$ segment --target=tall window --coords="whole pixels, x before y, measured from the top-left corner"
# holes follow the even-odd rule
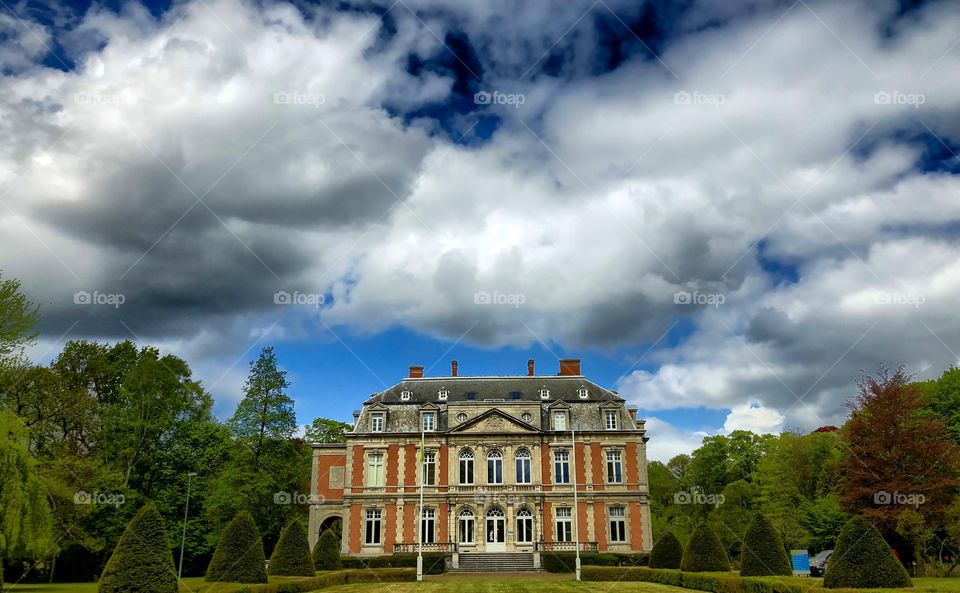
[[[528,449],[520,449],[515,453],[516,473],[516,484],[530,484],[532,480],[531,477],[531,455]]]
[[[382,453],[379,452],[369,453],[367,458],[366,477],[366,484],[370,487],[380,487],[384,486],[384,458]]]
[[[462,485],[472,485],[474,482],[474,454],[472,450],[468,449],[463,449],[459,454],[459,483]]]
[[[382,432],[384,424],[384,418],[383,414],[376,414],[372,416],[371,425],[371,432]]]
[[[367,509],[365,523],[365,536],[364,543],[368,545],[378,545],[381,541],[381,517],[382,511],[379,509]]]
[[[422,484],[428,486],[432,486],[436,484],[436,452],[426,452],[423,457]]]
[[[560,507],[556,509],[557,542],[573,542],[572,527],[572,509],[569,507]]]
[[[422,415],[422,423],[423,431],[430,432],[435,431],[435,414],[432,412],[424,412]]]
[[[606,410],[604,413],[605,422],[605,426],[607,430],[616,430],[618,426],[617,417],[617,412],[614,410]]]
[[[434,509],[422,509],[421,530],[421,542],[427,544],[434,543],[435,539],[435,528],[436,522]]]
[[[622,483],[622,470],[621,451],[607,451],[606,456],[607,478],[607,482],[612,483]]]
[[[475,516],[472,510],[468,509],[464,509],[459,513],[458,520],[458,541],[461,543],[474,543],[475,539]]]
[[[610,522],[610,542],[626,542],[626,532],[625,507],[615,506],[609,508]]]
[[[519,543],[529,543],[533,542],[533,517],[532,513],[529,509],[525,508],[517,511],[517,532],[516,541]]]
[[[565,484],[570,483],[570,473],[569,452],[565,451],[557,451],[554,453],[555,471],[555,483],[560,484]]]
[[[567,417],[566,412],[558,411],[553,412],[553,429],[558,431],[562,431],[567,430]]]
[[[487,456],[487,484],[501,484],[503,481],[503,454],[498,450],[491,450]]]

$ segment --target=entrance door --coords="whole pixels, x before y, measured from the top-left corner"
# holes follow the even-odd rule
[[[490,552],[505,552],[506,548],[505,535],[506,535],[505,514],[503,510],[498,507],[493,507],[488,510],[486,515],[485,546],[485,551]]]

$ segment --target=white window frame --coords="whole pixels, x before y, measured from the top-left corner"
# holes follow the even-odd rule
[[[383,432],[385,424],[385,415],[381,412],[379,413],[374,413],[371,418],[371,432]]]
[[[534,527],[533,514],[529,508],[521,508],[516,515],[516,543],[521,543],[528,544],[534,542],[534,535],[533,531]]]
[[[588,399],[589,395],[589,390],[585,387],[581,386],[578,390],[578,395],[580,399]]]
[[[458,456],[458,483],[461,485],[473,485],[475,478],[475,453],[469,448],[460,449]],[[468,482],[463,478],[469,478]]]
[[[519,448],[515,454],[515,472],[516,484],[532,484],[532,454],[528,448]]]
[[[421,415],[421,427],[424,432],[434,432],[436,429],[436,414],[431,411],[427,412],[423,412]]]
[[[476,514],[470,509],[465,508],[461,510],[458,516],[458,530],[457,535],[459,543],[474,544],[476,535]]]
[[[564,431],[569,430],[568,423],[568,415],[566,411],[560,410],[555,410],[552,415],[552,426],[553,430],[558,431]],[[562,420],[562,422],[558,422],[558,420]]]
[[[559,484],[570,484],[570,452],[565,450],[554,451],[554,483]]]
[[[436,535],[436,511],[432,508],[423,508],[421,511],[421,521],[420,530],[421,543],[428,544],[435,543]]]
[[[436,486],[436,481],[437,466],[436,459],[436,452],[432,451],[426,451],[423,456],[421,478],[423,486]]]
[[[556,516],[557,542],[573,542],[572,523],[572,507],[556,507]]]
[[[608,450],[606,453],[606,471],[607,483],[616,484],[623,483],[623,455],[621,451],[617,450]]]
[[[502,451],[498,449],[493,449],[487,452],[487,471],[486,476],[487,480],[487,484],[499,485],[504,483],[503,477],[503,464],[504,456]]]
[[[438,393],[438,399],[441,401],[446,401],[448,397],[449,393],[449,391],[445,388],[441,388]]]
[[[608,510],[609,514],[610,540],[611,543],[627,543],[626,514],[626,509],[622,506],[611,506]]]
[[[617,410],[604,410],[604,425],[606,430],[617,430],[619,425],[618,414]]]
[[[378,508],[366,508],[364,530],[364,545],[380,545],[382,541],[382,510]]]
[[[541,399],[549,399],[550,394],[549,389],[548,389],[544,386],[540,388],[539,393]]]
[[[368,453],[366,457],[365,482],[367,487],[375,487],[382,488],[385,484],[385,472],[384,453],[381,451],[373,451]]]
[[[403,390],[401,393],[401,401],[409,401],[411,397],[412,393],[411,391],[407,390]]]
[[[460,412],[456,414],[456,419],[458,423],[462,423],[467,421],[469,417],[468,416],[465,412]]]

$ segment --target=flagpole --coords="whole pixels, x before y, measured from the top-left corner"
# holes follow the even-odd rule
[[[417,581],[423,581],[423,560],[422,556],[423,522],[423,477],[424,470],[423,461],[425,457],[424,447],[425,445],[425,428],[421,421],[421,437],[420,450],[418,456],[418,468],[417,468],[419,479],[419,507],[418,511],[419,521],[417,526],[418,542],[417,571]]]
[[[579,516],[577,486],[575,435],[575,429],[573,425],[572,413],[571,415],[571,435],[572,467],[574,491],[574,507],[573,511],[574,517],[574,525],[575,561],[575,567],[576,581],[581,581],[581,565],[579,545]]]

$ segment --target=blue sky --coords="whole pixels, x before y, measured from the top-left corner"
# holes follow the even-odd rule
[[[228,417],[239,396],[248,363],[263,345],[274,345],[290,377],[301,423],[322,415],[344,419],[371,393],[402,378],[412,363],[444,375],[455,357],[465,374],[521,374],[532,357],[541,373],[554,373],[560,357],[581,358],[586,375],[623,396],[648,419],[651,458],[664,459],[697,446],[702,436],[740,429],[770,432],[842,423],[860,371],[901,364],[923,379],[960,362],[960,326],[954,303],[960,284],[960,156],[960,7],[954,2],[771,0],[572,0],[561,2],[414,0],[319,3],[273,0],[49,3],[23,0],[0,9],[0,191],[0,266],[43,308],[40,339],[28,354],[46,362],[70,339],[133,339],[183,356],[215,396],[217,414]]]

